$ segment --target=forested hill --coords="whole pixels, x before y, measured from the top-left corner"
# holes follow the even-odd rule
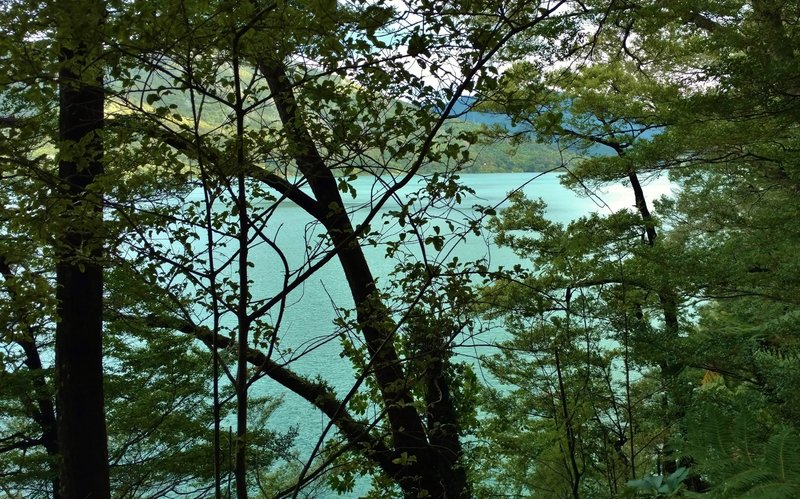
[[[542,143],[531,140],[527,140],[517,145],[513,146],[501,137],[493,140],[487,138],[471,149],[473,161],[465,167],[465,172],[472,173],[519,172],[534,172],[550,170],[558,167],[563,163],[564,157],[572,154],[561,150],[553,143]],[[451,113],[456,124],[454,126],[470,130],[511,129],[511,123],[507,115],[503,114],[477,111],[473,110],[474,98],[464,97],[457,101]]]
[[[479,138],[477,143],[470,147],[470,158],[463,166],[462,172],[469,173],[539,172],[558,168],[573,152],[560,150],[556,143],[541,143],[531,139],[529,134],[521,143],[513,145],[504,130],[520,131],[512,127],[510,120],[506,114],[477,111],[471,109],[476,101],[470,97],[461,97],[450,112],[451,119],[445,127],[445,133],[476,132]],[[151,100],[155,93],[147,93],[133,97],[137,104],[154,111],[164,104],[171,112],[181,116],[184,123],[193,121],[192,103],[186,93],[163,91],[158,93],[158,101]],[[207,98],[200,106],[197,102],[198,123],[202,131],[211,131],[230,119],[225,105]],[[134,72],[132,76],[140,81],[148,80],[152,87],[170,87],[172,83],[169,78],[161,77],[156,73]],[[265,106],[262,117],[268,121],[278,121],[277,112],[271,106]],[[422,167],[421,173],[445,170],[444,165],[434,162]],[[402,171],[405,165],[388,159],[388,166]],[[253,77],[250,69],[240,68],[244,78]],[[330,77],[336,86],[342,85],[342,80],[337,77]],[[379,155],[376,150],[370,154]],[[264,90],[264,96],[269,94]]]
[[[562,154],[556,145],[529,141],[513,146],[506,141],[498,139],[477,144],[471,149],[473,161],[465,167],[463,171],[469,173],[533,172],[537,172],[549,170],[559,167],[563,159]],[[468,129],[481,129],[487,125],[474,120],[474,114],[489,116],[482,113],[469,113],[468,118],[462,124],[456,125]]]

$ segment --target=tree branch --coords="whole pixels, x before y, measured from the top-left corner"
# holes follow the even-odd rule
[[[126,127],[137,131],[148,137],[159,140],[191,158],[197,158],[201,152],[203,157],[208,159],[216,167],[221,168],[223,160],[216,151],[206,148],[199,151],[200,146],[177,131],[166,128],[160,128],[144,121],[129,117],[117,117],[106,121],[107,128],[121,128]],[[252,166],[247,172],[250,177],[266,184],[282,195],[302,208],[317,219],[321,219],[325,213],[317,201],[284,178],[258,167]]]
[[[345,437],[351,447],[361,450],[367,449],[366,456],[372,460],[389,476],[396,476],[401,470],[400,466],[392,462],[393,452],[378,438],[369,433],[372,424],[355,420],[343,407],[342,403],[327,385],[309,380],[280,365],[266,356],[262,351],[248,347],[247,356],[248,362],[275,381],[303,398],[330,418],[334,424]],[[171,329],[193,336],[210,348],[213,346],[213,333],[209,328],[176,318],[164,318],[150,315],[144,319],[147,324],[154,327]],[[217,335],[217,349],[224,350],[234,344],[229,338]]]

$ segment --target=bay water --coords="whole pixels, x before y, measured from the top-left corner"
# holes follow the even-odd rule
[[[461,261],[485,259],[491,268],[525,263],[508,249],[495,247],[488,233],[477,235],[457,229],[479,215],[473,206],[504,207],[509,192],[520,189],[529,198],[540,198],[547,203],[547,217],[552,221],[565,223],[592,212],[608,213],[626,208],[635,209],[633,191],[626,185],[611,185],[599,190],[579,194],[563,187],[556,173],[461,174],[459,182],[473,190],[474,194],[465,195],[457,208],[435,207],[426,213],[430,220],[425,235],[432,235],[432,225],[439,225],[447,237],[445,247],[434,255],[430,246],[425,249],[427,259],[443,262],[455,256]],[[324,379],[342,397],[353,385],[357,377],[348,359],[342,357],[334,323],[339,309],[353,307],[344,274],[337,260],[333,259],[289,294],[278,332],[282,354],[273,358],[305,377]],[[284,283],[286,264],[291,271],[303,268],[320,238],[321,229],[303,209],[289,202],[279,204],[264,228],[265,232],[283,252],[282,259],[270,245],[257,245],[250,253],[253,297],[267,299],[280,291]],[[291,427],[297,428],[296,450],[301,464],[306,462],[329,421],[324,415],[305,401],[268,378],[263,378],[251,387],[252,394],[281,397],[283,401],[267,422],[271,429],[282,432]],[[386,243],[402,230],[396,226],[396,218],[387,214],[425,185],[421,178],[413,181],[398,193],[398,199],[388,201],[371,223],[371,227],[381,229],[386,235],[376,246],[366,246],[365,252],[379,286],[387,286],[388,277],[398,260],[386,257]],[[351,182],[355,195],[344,194],[345,201],[355,223],[359,223],[369,211],[371,204],[385,188],[373,176],[361,176]],[[494,332],[484,332],[475,345],[465,344],[457,353],[455,361],[466,359],[474,364],[477,356],[488,353]],[[666,178],[658,178],[644,185],[648,202],[670,193],[671,186]],[[420,259],[423,250],[419,242],[412,239],[401,248],[409,255]],[[455,235],[445,228],[444,218],[452,220],[457,227]],[[365,491],[366,483],[358,482],[353,497]]]

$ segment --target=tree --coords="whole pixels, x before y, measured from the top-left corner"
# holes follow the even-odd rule
[[[624,257],[605,257],[592,244],[582,250],[584,257],[595,258],[582,282],[625,289],[634,309],[625,314],[646,326],[630,338],[646,340],[631,344],[633,358],[666,372],[662,416],[673,421],[670,438],[662,441],[670,455],[661,465],[644,471],[665,477],[679,464],[693,467],[687,486],[697,491],[709,488],[721,495],[787,493],[793,485],[774,477],[772,465],[781,455],[776,446],[793,442],[795,405],[783,387],[791,371],[792,327],[775,326],[793,324],[794,308],[792,266],[796,237],[786,218],[795,212],[794,190],[795,78],[786,72],[794,63],[794,5],[765,2],[712,2],[704,5],[676,2],[667,7],[655,2],[612,11],[598,36],[590,67],[556,70],[537,79],[521,64],[505,75],[493,100],[545,141],[554,136],[584,145],[599,144],[613,149],[614,156],[600,155],[569,165],[566,181],[580,191],[618,179],[628,179],[640,218],[620,224],[619,214],[587,225],[589,232],[573,233],[561,247],[571,247],[592,234],[613,231],[622,242],[633,227],[639,229],[644,246],[629,238]],[[762,435],[749,466],[743,466],[739,452],[750,435],[735,436],[735,446],[708,445],[707,435],[719,434],[709,421],[711,413],[726,421],[744,421],[744,415],[756,415],[737,427]],[[632,175],[667,171],[682,190],[671,200],[645,206]],[[521,282],[531,298],[545,291],[549,297],[573,282],[540,282],[551,275],[550,267],[539,262],[543,272]],[[522,225],[532,207],[519,202],[508,219]],[[506,239],[513,245],[538,251],[543,242]],[[637,421],[653,423],[655,407],[639,412]],[[677,329],[670,330],[670,294],[674,295],[675,314]],[[513,285],[500,305],[523,292]],[[663,323],[648,313],[655,305],[663,311]],[[625,311],[625,304],[608,302],[611,310]],[[607,272],[612,263],[624,271],[615,276]],[[512,308],[507,315],[515,317],[526,312]],[[662,452],[654,446],[651,456]]]
[[[781,476],[779,447],[794,446],[798,413],[789,381],[794,379],[795,274],[796,98],[794,4],[765,1],[664,2],[411,2],[407,5],[319,2],[88,2],[86,22],[73,24],[58,6],[13,3],[3,10],[3,117],[4,241],[1,248],[6,346],[3,376],[15,384],[7,419],[1,447],[22,483],[47,481],[66,496],[80,495],[71,466],[84,466],[95,495],[115,490],[176,490],[187,484],[223,496],[223,477],[232,475],[239,498],[248,496],[266,474],[288,442],[259,425],[274,403],[254,396],[254,384],[267,377],[327,415],[326,428],[283,494],[292,494],[326,474],[338,491],[348,491],[353,473],[373,475],[376,495],[466,497],[477,491],[482,459],[521,433],[526,445],[487,467],[497,481],[519,490],[571,495],[619,495],[628,479],[680,481],[679,468],[692,468],[685,484],[697,492],[712,484],[722,494],[750,493],[775,482],[793,492],[794,469]],[[584,192],[618,179],[630,183],[633,209],[582,218],[562,228],[543,219],[541,206],[518,197],[493,225],[501,241],[530,258],[533,269],[490,274],[485,263],[451,259],[452,246],[493,210],[459,221],[451,210],[464,195],[456,174],[470,161],[475,130],[448,125],[465,92],[513,116],[512,135],[536,134],[567,149],[569,183]],[[347,297],[336,296],[321,342],[340,341],[339,353],[353,366],[352,384],[344,388],[301,374],[298,358],[316,356],[314,347],[294,351],[283,320],[292,294],[329,266],[341,266]],[[482,311],[508,322],[507,351],[487,363],[500,380],[529,389],[486,394],[488,453],[471,455],[463,437],[476,429],[475,378],[454,356],[456,344],[477,329],[474,302],[491,299]],[[741,445],[697,446],[709,406],[724,401],[727,421],[739,421],[747,406],[762,418],[754,424],[764,444],[743,455]],[[279,228],[279,209],[289,204],[305,212],[304,252],[290,253]],[[671,202],[646,199],[643,186],[649,173],[669,171],[684,190]],[[102,401],[102,334],[107,335],[106,362],[112,472],[107,467]],[[53,413],[46,347],[56,340],[57,410]],[[87,367],[88,401],[78,407],[69,385]],[[274,256],[278,273],[265,278],[253,256],[266,249]],[[377,253],[398,263],[385,285],[371,258]],[[79,313],[72,287],[92,289],[91,313]],[[92,359],[75,367],[69,341],[78,338]],[[74,459],[77,437],[91,437],[92,459]],[[205,452],[214,466],[171,472]],[[164,407],[154,423],[129,398]],[[369,199],[361,200],[355,186],[360,176],[374,180]],[[498,281],[480,295],[472,288],[475,275]],[[122,388],[122,378],[133,378],[156,394]],[[236,418],[235,438],[224,438],[224,418]],[[414,178],[427,173],[423,186],[403,199]],[[91,409],[93,419],[76,421],[75,407]],[[59,461],[66,470],[57,484],[51,469]],[[152,433],[125,435],[144,421]],[[736,475],[739,481],[727,491],[718,484]],[[185,452],[175,452],[176,434],[186,441]],[[504,60],[519,62],[496,78]],[[184,380],[184,390],[170,390],[170,380]],[[237,458],[225,464],[226,443]],[[146,464],[127,467],[139,455]]]
[[[111,487],[120,497],[166,497],[179,493],[205,494],[213,488],[215,473],[211,459],[213,434],[210,371],[206,352],[185,335],[175,336],[155,327],[142,318],[156,309],[158,301],[151,290],[137,285],[138,279],[126,274],[122,262],[107,278],[105,374],[104,388],[107,404]],[[57,450],[50,443],[56,440],[52,376],[53,304],[45,309],[32,309],[27,305],[53,294],[52,283],[43,278],[47,274],[39,269],[31,271],[16,263],[18,275],[27,277],[24,285],[15,276],[9,278],[3,291],[27,297],[19,313],[27,312],[31,325],[27,332],[18,330],[26,323],[17,324],[17,309],[3,307],[7,330],[16,338],[14,347],[6,348],[3,363],[4,402],[1,411],[3,446],[0,456],[5,491],[9,496],[50,497],[57,488],[47,486],[58,473],[56,468]],[[251,443],[259,451],[250,458],[250,465],[259,471],[259,484],[268,490],[287,486],[285,479],[277,473],[276,468],[290,469],[293,459],[290,450],[294,432],[279,433],[267,429],[268,419],[277,401],[260,397],[251,415]],[[231,476],[233,470],[226,459],[219,473],[223,478]],[[225,433],[221,446],[227,451],[232,444]],[[40,262],[36,256],[30,254],[24,263]],[[229,406],[223,410],[222,417],[231,417]],[[231,397],[228,390],[221,396]]]
[[[131,264],[145,287],[163,288],[162,301],[147,302],[146,325],[190,334],[211,348],[215,430],[216,495],[221,495],[220,423],[225,385],[234,387],[237,409],[236,474],[237,496],[245,497],[253,476],[247,470],[249,386],[266,374],[325,412],[347,441],[326,446],[323,469],[340,454],[354,448],[408,495],[470,495],[459,438],[460,429],[448,351],[465,325],[460,317],[463,299],[448,305],[422,299],[434,285],[447,289],[465,284],[454,278],[463,268],[427,258],[407,267],[409,288],[417,293],[398,314],[376,281],[361,244],[374,245],[384,235],[372,228],[380,209],[428,163],[440,163],[442,170],[414,198],[429,204],[461,197],[453,172],[470,157],[461,148],[474,140],[472,133],[449,133],[443,128],[461,94],[491,73],[487,63],[493,53],[519,33],[579,22],[557,11],[567,2],[541,8],[523,3],[506,13],[505,6],[486,5],[483,13],[461,4],[406,6],[413,16],[381,4],[339,6],[331,3],[241,4],[232,13],[227,4],[129,2],[90,18],[102,24],[104,35],[76,47],[76,61],[94,66],[95,74],[79,73],[92,93],[95,124],[71,139],[93,136],[102,128],[104,160],[100,161],[98,145],[85,181],[74,190],[72,210],[91,217],[74,242],[92,258],[72,264],[79,270],[90,270],[99,291],[101,261]],[[356,318],[335,334],[360,336],[359,344],[345,343],[359,369],[351,392],[340,400],[325,383],[305,379],[274,360],[287,295],[333,259],[338,259],[347,279]],[[268,228],[276,206],[287,201],[302,207],[322,230],[320,244],[310,242],[309,258],[293,269],[284,261],[283,287],[258,297],[248,274],[250,249],[260,242],[285,257]],[[340,191],[351,192],[350,182],[356,173],[394,175],[357,225],[348,212]],[[446,239],[410,201],[401,203],[396,224],[416,238],[424,257],[427,245],[439,252]],[[204,198],[168,215],[153,207],[165,194],[184,196],[196,185]],[[437,327],[422,320],[429,307],[450,313],[444,338],[428,338]],[[31,37],[47,47],[49,35],[24,24],[10,32],[27,48]],[[348,403],[359,413],[364,396],[376,403],[378,419],[359,421],[348,412]],[[438,89],[412,70],[413,65],[440,79]],[[78,171],[77,157],[64,157],[65,176]],[[297,484],[318,474],[310,459]],[[104,44],[103,57],[83,59],[81,49],[90,52]],[[236,368],[229,368],[226,349],[236,344]],[[88,427],[98,442],[105,440],[98,421]],[[95,340],[99,339],[99,308],[85,317],[95,319]],[[30,108],[32,94],[21,92],[22,110]],[[106,215],[99,211],[99,194],[105,194]],[[80,35],[93,37],[98,31],[86,28]],[[121,174],[100,176],[101,167]],[[102,92],[95,78],[106,74]],[[425,359],[406,367],[416,354]],[[153,234],[166,235],[167,245]],[[8,58],[12,66],[23,58]],[[172,188],[188,182],[186,190]]]
[[[87,14],[77,22],[70,11],[59,11],[60,3],[55,12],[59,57],[59,179],[62,183],[56,187],[66,194],[62,206],[62,225],[56,235],[56,291],[58,320],[55,338],[55,373],[61,492],[65,497],[110,497],[107,440],[103,397],[102,348],[103,270],[99,259],[102,255],[102,191],[96,188],[96,179],[103,174],[103,135],[104,92],[102,88],[102,68],[99,64],[105,6],[101,1],[77,6]]]
[[[128,203],[147,189],[143,182],[135,193],[128,189],[142,177],[116,182],[125,164],[116,133],[105,126],[113,84],[102,80],[125,71],[118,51],[108,49],[119,30],[120,11],[109,15],[103,2],[85,2],[85,17],[76,17],[72,10],[82,5],[31,5],[18,1],[4,7],[3,81],[3,151],[4,241],[2,255],[3,293],[11,300],[5,311],[3,374],[11,389],[2,414],[3,472],[8,494],[109,497],[109,465],[115,493],[157,495],[195,487],[204,489],[216,473],[196,461],[209,448],[207,425],[198,409],[207,407],[205,379],[195,379],[198,353],[191,343],[171,336],[153,339],[154,326],[133,326],[121,314],[132,309],[130,301],[119,300],[141,281],[126,279],[127,286],[119,285],[125,271],[115,271],[111,304],[104,306],[103,275],[110,273],[109,264],[130,270],[118,252],[126,227],[115,220],[104,221],[103,203]],[[256,427],[251,440],[262,452],[254,461],[265,473],[275,460],[284,457],[290,440]],[[110,457],[104,412],[104,388],[110,391]],[[254,412],[254,421],[264,420],[275,405],[261,397],[262,407]],[[133,392],[120,388],[137,378],[141,381]],[[103,351],[103,337],[112,330],[111,347]],[[160,304],[149,295],[150,305],[137,311],[151,311]],[[55,339],[55,386],[50,365]],[[166,411],[155,419],[149,403]],[[179,381],[185,381],[181,390],[164,389]],[[154,356],[143,345],[161,351],[161,357]],[[50,491],[40,484],[50,480]],[[135,228],[147,231],[146,222]],[[61,464],[61,479],[54,468]],[[218,478],[228,472],[217,469]]]
[[[230,343],[226,333],[235,320],[238,349],[237,375],[229,380],[239,390],[239,419],[243,421],[247,386],[262,375],[270,376],[323,411],[347,440],[326,447],[327,461],[354,447],[407,495],[469,495],[469,486],[461,449],[448,352],[463,327],[460,302],[445,306],[423,299],[436,285],[449,290],[460,283],[452,277],[464,270],[424,256],[428,250],[441,251],[446,240],[430,222],[426,207],[461,197],[453,174],[467,158],[461,146],[473,140],[470,134],[447,134],[443,126],[460,95],[487,74],[486,63],[495,51],[518,33],[554,30],[559,25],[579,22],[575,13],[555,14],[561,4],[540,8],[522,3],[509,15],[476,15],[462,5],[418,9],[419,22],[382,5],[363,6],[297,5],[243,5],[235,16],[211,16],[219,22],[207,23],[207,14],[165,5],[157,16],[186,26],[185,42],[164,54],[157,50],[143,63],[145,74],[130,82],[140,100],[123,96],[120,103],[130,115],[119,119],[142,143],[165,144],[197,164],[204,202],[186,207],[188,226],[170,225],[171,244],[158,246],[145,234],[135,240],[143,258],[167,264],[150,275],[162,283],[178,280],[184,288],[171,287],[177,303],[196,302],[209,319],[196,318],[197,310],[186,307],[164,320],[212,345],[212,351]],[[283,351],[279,343],[282,312],[288,294],[334,258],[341,263],[355,311],[335,334],[343,337],[358,370],[352,390],[340,401],[326,384],[306,380],[272,359]],[[403,310],[393,310],[384,290],[379,289],[362,245],[374,245],[385,235],[373,227],[381,208],[428,163],[440,162],[447,168],[396,212],[397,226],[416,240],[424,257],[418,264],[406,265],[410,294]],[[320,242],[308,241],[309,255],[298,267],[290,267],[279,243],[267,230],[277,205],[289,201],[305,209],[323,233]],[[258,297],[248,276],[249,249],[258,242],[274,250],[284,266],[284,284],[275,291]],[[355,175],[392,175],[357,225],[342,198]],[[380,417],[374,421],[358,420],[347,409],[365,415],[364,398],[373,402]],[[437,89],[409,69],[412,62],[441,78]],[[447,314],[440,329],[420,319],[437,306]],[[246,425],[239,424],[240,464],[245,462]],[[247,475],[241,467],[237,477],[239,496],[245,495]],[[161,48],[159,27],[142,40]],[[256,374],[247,377],[243,360],[257,364]],[[418,340],[437,330],[443,337],[426,339],[422,352]],[[214,53],[215,58],[200,63],[200,54]],[[391,29],[398,33],[388,42],[382,34]],[[282,37],[275,36],[275,26],[281,26]],[[253,200],[264,199],[269,204],[258,206]],[[460,61],[457,72],[450,58]]]
[[[52,482],[66,496],[109,497],[108,471],[102,381],[102,269],[98,259],[102,253],[102,234],[101,191],[97,182],[103,171],[103,92],[101,86],[102,68],[97,59],[101,51],[104,10],[103,2],[85,2],[82,6],[87,15],[79,21],[60,6],[43,6],[38,9],[42,23],[37,30],[52,29],[53,38],[25,40],[39,33],[24,30],[31,24],[23,21],[21,30],[7,29],[11,36],[3,45],[4,63],[10,88],[4,95],[4,107],[21,114],[8,114],[5,120],[7,133],[4,150],[9,156],[10,170],[27,167],[34,175],[41,172],[42,157],[35,155],[35,147],[46,141],[35,129],[45,118],[39,112],[57,101],[57,137],[58,175],[48,174],[55,204],[52,208],[47,225],[53,236],[45,243],[53,248],[55,259],[57,331],[55,337],[57,410],[54,414],[45,381],[35,336],[40,326],[38,314],[20,304],[19,279],[34,266],[17,265],[16,259],[24,253],[12,251],[2,256],[7,292],[14,301],[14,320],[20,327],[8,335],[24,352],[25,363],[34,377],[36,408],[30,413],[43,432],[41,442],[51,456],[59,453],[60,479]],[[3,9],[3,17],[16,23],[31,13],[23,13],[24,5],[14,2]],[[41,59],[29,58],[24,49],[26,45],[48,55]],[[58,77],[45,84],[39,74],[51,71]],[[28,107],[22,103],[26,97],[35,97]],[[22,448],[15,442],[10,448]],[[20,200],[10,197],[12,203]]]
[[[643,470],[652,469],[660,436],[666,427],[660,418],[644,417],[657,402],[658,389],[647,378],[656,358],[648,345],[657,334],[644,292],[649,286],[640,276],[637,248],[641,243],[638,215],[623,211],[609,216],[591,215],[574,221],[565,227],[545,220],[544,204],[515,195],[509,208],[502,211],[492,225],[498,243],[512,248],[526,263],[513,271],[497,273],[498,280],[484,292],[484,314],[503,320],[510,337],[498,343],[501,353],[487,359],[486,367],[497,378],[500,389],[490,390],[483,398],[489,413],[484,429],[486,461],[504,457],[494,464],[489,480],[500,480],[510,489],[522,494],[572,496],[614,496],[625,490],[625,483]],[[520,439],[510,452],[502,450],[508,441]]]

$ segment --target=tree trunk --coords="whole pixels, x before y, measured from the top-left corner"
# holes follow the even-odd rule
[[[54,459],[59,455],[58,438],[55,412],[50,392],[46,382],[39,352],[33,339],[26,338],[17,341],[25,353],[25,365],[34,376],[33,381],[33,395],[36,405],[32,418],[39,426],[42,432],[41,443],[50,457]],[[52,481],[53,493],[53,499],[62,499],[60,481],[55,471],[55,465],[53,465],[54,477]]]
[[[65,197],[56,235],[56,291],[58,319],[55,344],[55,366],[58,442],[62,458],[60,465],[61,494],[64,498],[99,499],[110,497],[107,440],[104,412],[102,354],[102,325],[103,283],[102,268],[98,260],[102,252],[102,218],[101,197],[92,184],[103,171],[103,147],[102,140],[104,95],[101,80],[86,75],[100,72],[89,67],[99,45],[90,50],[86,40],[92,33],[81,33],[85,26],[70,26],[61,40],[59,83],[60,195]],[[98,24],[102,23],[102,7],[93,3],[87,15],[98,14]]]
[[[354,234],[355,230],[346,211],[334,176],[324,161],[297,111],[297,106],[292,87],[284,68],[279,64],[269,65],[262,61],[259,65],[271,90],[276,107],[287,134],[298,167],[307,179],[318,206],[325,208],[318,219],[324,226],[335,248],[356,307],[357,316],[373,366],[373,371],[385,405],[393,442],[394,455],[405,463],[394,477],[406,497],[465,497],[466,478],[452,454],[454,445],[441,449],[431,444],[421,413],[415,408],[411,387],[417,380],[409,379],[396,350],[393,335],[395,330],[388,319],[391,315],[379,298],[371,270],[363,252]],[[454,409],[440,406],[437,414],[454,414]],[[443,376],[439,381],[439,389],[449,393]],[[458,439],[458,432],[455,428],[449,435],[449,440]],[[439,403],[452,405],[450,398]],[[456,421],[447,421],[452,428]]]
[[[32,389],[30,394],[34,402],[30,416],[39,427],[42,433],[40,441],[47,453],[53,460],[53,472],[52,487],[53,499],[61,499],[60,490],[60,483],[55,465],[56,460],[59,454],[58,446],[55,409],[53,403],[51,390],[48,386],[36,341],[36,331],[34,327],[28,326],[26,334],[13,340],[22,348],[25,355],[24,360],[25,365],[32,375]],[[19,324],[28,323],[29,310],[28,305],[18,295],[12,286],[8,286],[6,290],[11,300],[12,306],[19,315]],[[4,256],[0,255],[0,272],[6,280],[12,280],[14,276],[10,266]]]

